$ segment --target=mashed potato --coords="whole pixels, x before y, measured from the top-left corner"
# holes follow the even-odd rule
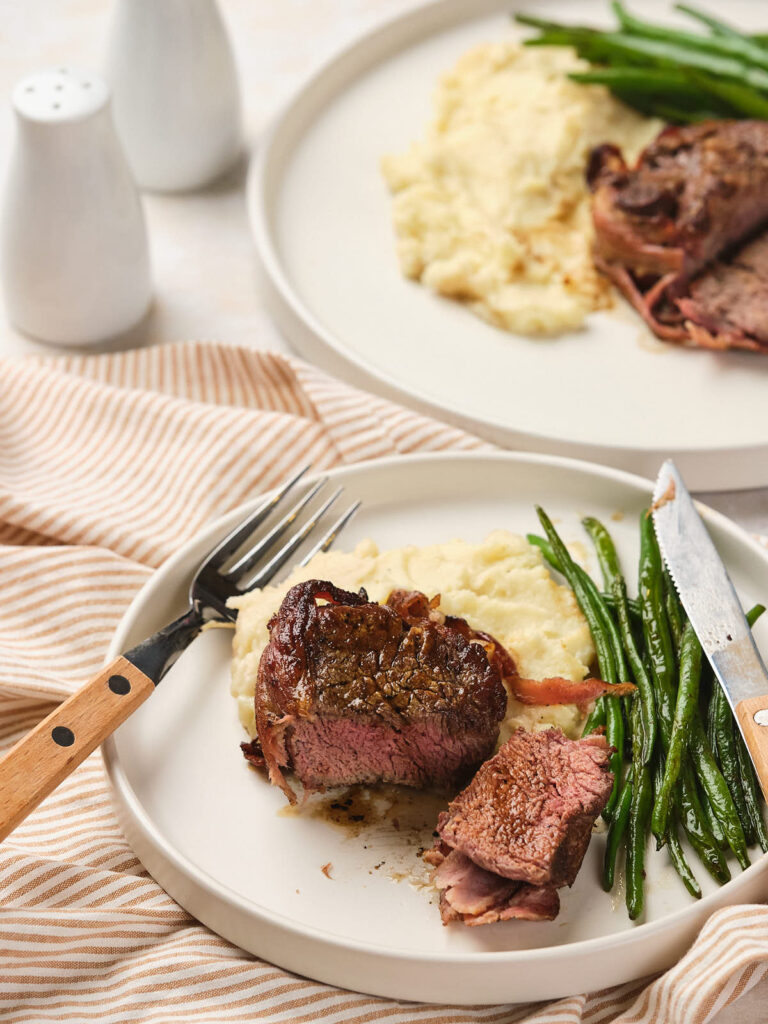
[[[566,72],[588,66],[567,48],[528,48],[511,42],[482,46],[465,54],[439,84],[435,99],[435,118],[425,137],[402,155],[384,157],[382,170],[394,197],[394,221],[401,271],[440,294],[465,300],[480,317],[511,331],[532,334],[554,333],[580,326],[589,312],[610,304],[610,287],[596,272],[591,257],[592,227],[585,169],[590,148],[607,141],[617,143],[630,158],[659,133],[661,122],[637,114],[614,99],[604,87],[579,85],[566,78]]]
[[[325,579],[353,592],[364,586],[371,600],[383,602],[394,588],[418,589],[430,596],[441,594],[440,608],[446,613],[463,617],[475,628],[491,633],[510,651],[522,676],[538,679],[558,675],[577,681],[584,678],[594,654],[589,630],[570,590],[553,582],[538,550],[522,538],[505,531],[494,531],[479,545],[458,540],[422,547],[411,546],[380,552],[372,540],[363,541],[353,552],[332,551],[315,556],[308,565],[296,568],[284,583],[257,590],[230,602],[239,609],[234,640],[231,692],[237,701],[240,719],[251,736],[255,735],[253,699],[259,659],[269,639],[267,624],[290,586],[307,579]],[[527,708],[510,698],[501,740],[519,725],[531,729],[555,724],[574,736],[580,725],[581,717],[576,706]]]

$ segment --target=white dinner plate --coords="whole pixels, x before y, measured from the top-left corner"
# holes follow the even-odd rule
[[[509,11],[526,8],[541,16],[598,24],[609,24],[608,0],[473,0],[440,0],[405,15],[372,32],[321,68],[287,106],[258,148],[248,187],[249,212],[265,275],[270,309],[285,334],[303,356],[356,383],[469,429],[504,446],[584,458],[651,475],[664,456],[673,456],[695,490],[768,486],[768,360],[754,354],[683,349],[657,341],[621,297],[614,311],[592,315],[585,329],[552,339],[516,336],[484,323],[461,305],[401,276],[396,259],[389,195],[378,166],[383,154],[401,152],[422,135],[432,117],[431,100],[438,77],[473,45],[517,36]],[[768,28],[762,6],[749,0],[731,0],[728,17],[744,27]],[[669,3],[649,0],[641,6],[644,16],[669,17]]]
[[[462,1004],[539,1000],[606,987],[664,968],[683,953],[708,915],[718,906],[765,898],[767,860],[757,852],[753,866],[719,889],[696,861],[693,865],[706,895],[698,904],[686,894],[664,855],[649,852],[646,919],[630,924],[621,892],[605,895],[598,881],[605,837],[595,834],[574,887],[563,891],[562,912],[554,923],[510,922],[483,927],[443,926],[417,848],[430,845],[437,809],[434,799],[403,795],[399,832],[388,818],[355,835],[315,816],[286,812],[285,796],[245,763],[238,746],[244,736],[229,689],[230,630],[216,629],[205,632],[186,652],[150,698],[103,748],[120,818],[131,845],[152,875],[178,902],[208,926],[249,951],[300,974],[343,987],[396,998]],[[457,536],[476,542],[499,526],[522,533],[538,529],[534,503],[544,504],[568,542],[585,539],[579,517],[593,513],[611,526],[629,580],[636,574],[639,511],[649,502],[650,483],[636,477],[556,457],[502,453],[405,457],[336,470],[330,475],[364,505],[339,542],[346,550],[367,536],[383,547],[446,541]],[[212,544],[244,514],[241,508],[205,529],[159,570],[131,605],[111,645],[110,658],[138,642],[182,611],[191,575]],[[704,517],[745,604],[768,596],[768,554],[720,514],[706,509]],[[764,654],[768,653],[768,627],[759,622],[756,633]]]

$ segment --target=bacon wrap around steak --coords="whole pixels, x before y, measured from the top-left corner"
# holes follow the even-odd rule
[[[586,176],[593,193],[596,265],[615,282],[657,336],[670,341],[716,349],[736,348],[768,352],[768,246],[763,233],[768,219],[768,122],[751,120],[705,122],[666,129],[646,148],[631,168],[615,145],[600,145],[591,156]]]

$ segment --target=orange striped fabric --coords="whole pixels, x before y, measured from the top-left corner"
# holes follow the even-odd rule
[[[334,381],[308,365],[278,355],[204,344],[185,344],[114,355],[1,362],[0,407],[0,749],[6,749],[100,666],[111,635],[133,595],[162,561],[206,522],[285,478],[289,471],[310,460],[317,469],[402,452],[485,448],[476,438]],[[722,909],[710,919],[688,956],[658,980],[536,1007],[423,1007],[342,991],[303,979],[249,956],[195,922],[149,877],[124,840],[111,808],[101,758],[98,751],[0,846],[0,1017],[2,1021],[198,1022],[251,1021],[309,1024],[528,1022],[539,1024],[702,1024],[768,974],[768,907]]]

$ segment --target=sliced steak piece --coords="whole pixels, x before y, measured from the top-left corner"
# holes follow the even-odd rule
[[[572,741],[557,729],[533,733],[517,730],[496,755],[482,765],[470,784],[450,803],[448,811],[439,818],[438,831],[441,841],[464,855],[487,872],[538,887],[559,887],[572,884],[583,860],[595,820],[607,803],[613,784],[608,768],[609,748],[603,735]]]
[[[717,261],[703,275],[691,282],[689,295],[677,300],[677,304],[687,321],[690,334],[700,345],[716,348],[739,347],[753,349],[768,345],[768,233],[761,235],[736,252],[730,259]]]
[[[559,910],[559,896],[553,887],[539,888],[504,878],[483,869],[457,850],[450,850],[442,859],[433,876],[434,883],[440,891],[440,910],[443,924],[460,921],[471,927],[509,919],[540,920],[554,920]]]
[[[244,746],[245,755],[256,764],[262,758],[272,782],[282,788],[292,804],[297,798],[285,775],[290,768],[308,791],[361,782],[384,781],[419,787],[432,786],[455,790],[493,749],[506,708],[506,692],[496,664],[488,657],[486,641],[476,638],[463,619],[451,625],[428,614],[419,617],[413,607],[407,619],[395,607],[369,602],[364,591],[356,594],[339,589],[327,580],[299,583],[290,590],[269,625],[270,640],[260,659],[255,698],[258,743]],[[428,611],[430,601],[419,595]]]
[[[721,349],[736,347],[768,352],[768,335],[759,275],[763,253],[751,251],[761,240],[744,245],[768,223],[768,121],[713,121],[665,129],[642,154],[634,167],[628,167],[615,146],[601,146],[592,154],[587,176],[593,192],[593,219],[596,233],[595,261],[637,309],[657,336],[670,341]]]

